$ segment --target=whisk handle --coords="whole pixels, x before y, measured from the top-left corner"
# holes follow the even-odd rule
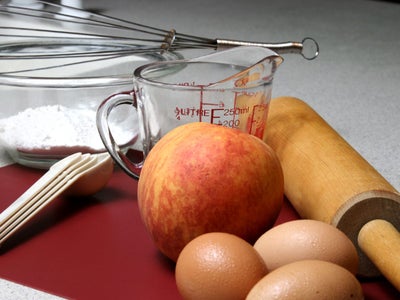
[[[319,52],[319,46],[317,42],[313,39],[309,37],[305,37],[301,42],[294,42],[272,43],[255,42],[235,40],[220,39],[216,39],[217,48],[229,47],[240,46],[254,46],[265,47],[270,49],[280,54],[290,53],[301,54],[305,59],[310,60],[314,59],[318,56]]]

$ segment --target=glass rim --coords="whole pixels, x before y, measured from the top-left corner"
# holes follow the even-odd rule
[[[81,76],[77,75],[71,76],[40,76],[30,75],[30,73],[34,73],[41,70],[37,69],[28,70],[30,69],[16,72],[9,71],[4,73],[0,73],[0,86],[8,86],[26,88],[91,88],[112,86],[127,85],[127,84],[132,85],[132,74],[128,73],[111,75],[103,75]],[[115,57],[114,58],[138,57],[149,56],[160,58],[159,62],[168,61],[172,61],[183,57],[180,55],[173,52],[157,53],[144,53]],[[78,66],[87,62],[91,63],[94,61],[84,61],[75,65]],[[61,65],[60,66],[56,66],[53,68],[61,68],[66,66]],[[20,76],[18,73],[24,74]],[[149,62],[148,61],[143,63],[145,64]]]
[[[161,88],[178,90],[199,91],[209,90],[212,91],[224,90],[241,91],[249,90],[263,86],[272,84],[273,78],[275,72],[271,70],[271,75],[267,78],[260,79],[248,86],[229,86],[231,87],[221,86],[218,84],[212,83],[208,85],[192,84],[188,85],[184,84],[163,82],[158,80],[154,80],[146,77],[144,73],[147,72],[151,73],[157,71],[157,69],[168,69],[172,65],[180,66],[182,67],[171,68],[171,73],[174,70],[178,70],[189,64],[209,64],[228,65],[232,66],[232,64],[221,62],[209,61],[211,62],[203,61],[193,61],[183,59],[185,60],[178,60],[154,62],[143,65],[135,69],[133,75],[133,80],[145,84],[155,86]],[[242,71],[237,72],[232,74],[232,75],[220,82],[222,86],[224,81],[228,81]],[[243,72],[248,68],[245,66],[239,66],[244,68]]]

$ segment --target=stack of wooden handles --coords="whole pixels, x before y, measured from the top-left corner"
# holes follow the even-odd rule
[[[334,225],[348,235],[359,251],[360,259],[359,275],[370,277],[382,274],[400,291],[400,235],[398,231],[400,227],[400,193],[389,183],[319,115],[302,100],[290,97],[281,97],[272,100],[269,113],[267,131],[264,139],[276,152],[281,161],[285,180],[285,192],[286,196],[302,218],[319,220]]]

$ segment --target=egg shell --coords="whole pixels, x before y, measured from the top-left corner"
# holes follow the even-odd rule
[[[341,231],[332,225],[316,220],[301,219],[283,223],[269,230],[260,237],[253,246],[261,255],[269,271],[275,270],[279,267],[292,262],[308,259],[315,259],[327,261],[337,264],[349,270],[351,273],[356,274],[359,262],[358,254],[356,248],[349,238]]]
[[[175,271],[176,284],[183,299],[205,299],[210,300],[215,299],[222,300],[227,299],[231,300],[238,299],[244,299],[252,287],[267,273],[267,269],[261,257],[249,243],[242,239],[234,235],[220,232],[213,232],[200,235],[187,244],[181,252],[177,260]]]
[[[329,262],[317,260],[304,260],[285,265],[271,272],[261,279],[251,290],[247,296],[246,300],[262,300],[266,299],[293,300],[313,300],[330,299],[334,300],[341,299],[347,299],[358,300],[364,299],[361,284],[353,274],[346,269],[338,265]]]

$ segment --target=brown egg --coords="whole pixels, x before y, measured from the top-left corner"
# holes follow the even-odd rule
[[[233,234],[214,232],[204,234],[197,237],[187,244],[181,252],[177,260],[175,272],[176,283],[179,291],[183,299],[205,299],[209,300],[216,299],[220,300],[229,299],[244,299],[252,287],[262,278],[267,274],[267,269],[261,257],[249,243]]]
[[[271,271],[279,267],[292,262],[308,259],[315,259],[327,261],[337,264],[344,267],[354,274],[356,274],[358,267],[358,254],[354,245],[348,237],[341,231],[332,225],[319,221],[303,219],[283,223],[269,230],[260,237],[253,246],[260,254],[263,258],[269,271]]]
[[[285,265],[273,271],[264,277],[252,288],[245,300],[262,300],[266,299],[293,300],[297,300],[344,299],[360,300],[363,299],[362,289],[361,285],[354,275],[346,269],[338,265],[329,262],[317,260],[304,260]]]

